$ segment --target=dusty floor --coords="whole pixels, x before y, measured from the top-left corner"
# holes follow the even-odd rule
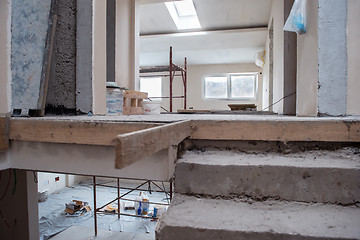
[[[64,213],[65,204],[74,199],[88,202],[92,210],[93,210],[93,190],[91,181],[86,181],[79,184],[64,189],[57,193],[50,194],[47,201],[39,203],[39,222],[40,240],[50,239],[56,234],[63,231],[63,238],[59,234],[58,238],[54,237],[54,239],[69,239],[66,236],[70,234],[78,229],[79,235],[70,239],[88,239],[94,236],[94,219],[92,211],[81,216],[77,215],[69,215]],[[157,222],[146,219],[128,216],[123,216],[118,220],[117,215],[109,214],[101,214],[97,213],[98,230],[104,237],[123,232],[128,234],[122,234],[129,237],[123,239],[144,239],[144,234],[149,235],[145,239],[154,239],[154,233]],[[116,198],[117,194],[117,189],[97,186],[97,208]],[[164,193],[153,192],[148,195],[151,202],[158,202],[167,203],[168,200]],[[121,187],[135,187],[139,183],[129,182],[120,182]],[[115,181],[102,179],[98,183],[116,186]],[[133,199],[139,194],[139,190],[126,196],[126,198]],[[134,214],[134,210],[122,210],[123,213]],[[154,205],[150,204],[150,211],[153,210]],[[121,195],[129,190],[121,190]],[[152,190],[159,190],[154,186],[152,185]],[[75,228],[68,229],[74,225],[80,228]],[[136,238],[135,235],[139,236],[140,233],[143,237]],[[143,187],[147,190],[147,184]],[[125,204],[121,200],[121,205]],[[88,229],[85,231],[80,229]]]

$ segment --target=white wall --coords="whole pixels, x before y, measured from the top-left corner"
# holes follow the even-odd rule
[[[49,195],[50,194],[52,193],[56,193],[65,188],[71,186],[84,180],[86,177],[81,176],[77,175],[71,175],[54,173],[38,172],[38,192],[40,192],[47,191]],[[59,181],[55,181],[55,177],[59,177]]]
[[[269,28],[272,20],[273,20],[273,89],[273,102],[277,101],[283,97],[284,89],[284,31],[282,30],[284,25],[284,0],[273,0],[272,3],[270,15],[268,25]],[[269,47],[268,49],[269,41],[269,33],[266,39],[266,60],[264,68],[264,72],[263,76],[264,80],[264,99],[263,101],[264,107],[268,107],[269,104],[267,99],[269,99],[269,89],[272,88],[268,86],[269,84]],[[273,111],[282,115],[283,111],[283,102],[281,101],[273,106]]]
[[[297,103],[297,116],[317,116],[317,110],[318,78],[318,0],[313,0],[311,1],[307,1],[307,32],[304,34],[298,35],[297,40],[298,51],[297,52]]]
[[[258,110],[262,110],[262,76],[260,73],[258,80],[258,95],[256,101],[238,101],[216,100],[207,100],[203,99],[203,76],[207,74],[226,73],[258,72],[262,70],[253,63],[249,63],[247,64],[234,64],[212,65],[196,65],[188,66],[187,91],[187,108],[192,107],[197,110],[230,110],[228,104],[242,103],[251,104],[253,103],[257,105]],[[173,96],[179,96],[183,95],[183,86],[181,77],[175,77],[173,85]],[[169,76],[162,79],[162,95],[168,97],[169,95]],[[173,101],[173,112],[175,112],[179,109],[183,109],[183,99],[175,99]],[[169,99],[165,99],[161,101],[161,105],[169,111]]]
[[[359,42],[360,36],[360,30],[359,26],[360,20],[360,0],[348,0],[348,16],[347,37],[348,68],[348,72],[347,95],[347,115],[360,115],[360,82],[359,78],[360,74],[360,70],[359,66],[360,60],[360,46]]]
[[[0,114],[7,113],[11,111],[11,88],[10,84],[11,79],[10,66],[10,51],[11,35],[10,31],[11,23],[11,10],[10,12],[11,0],[1,0],[0,3],[0,52],[0,110]]]

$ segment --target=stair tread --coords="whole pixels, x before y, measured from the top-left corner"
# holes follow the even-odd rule
[[[353,206],[342,206],[326,204],[314,204],[295,202],[274,201],[254,202],[252,204],[238,200],[232,200],[199,198],[177,194],[166,214],[162,216],[160,224],[157,231],[162,234],[166,234],[165,230],[168,226],[175,235],[175,228],[181,228],[183,233],[190,229],[201,232],[202,235],[207,230],[255,233],[268,233],[273,236],[277,234],[292,236],[296,235],[307,236],[323,239],[331,238],[346,239],[360,239],[360,208]]]
[[[237,151],[216,150],[204,151],[186,151],[182,156],[178,163],[188,163],[208,165],[217,165],[222,166],[235,165],[260,166],[264,165],[273,166],[286,166],[301,167],[324,168],[331,168],[360,169],[360,154],[354,149],[351,148],[347,149],[343,149],[335,151],[327,151],[323,150],[302,152],[289,154],[273,153],[245,153]]]

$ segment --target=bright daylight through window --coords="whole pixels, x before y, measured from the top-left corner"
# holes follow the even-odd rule
[[[184,1],[165,2],[166,6],[174,22],[179,30],[190,29],[194,29],[201,28],[201,26],[195,9],[194,4],[192,0],[182,0]]]
[[[224,74],[220,76],[210,75],[204,77],[204,99],[223,99],[246,100],[255,100],[257,92],[257,74]]]
[[[149,98],[162,97],[162,79],[159,77],[147,77],[145,78],[140,78],[140,91],[143,92],[147,92]]]

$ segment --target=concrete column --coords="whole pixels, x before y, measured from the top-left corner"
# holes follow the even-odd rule
[[[360,46],[359,42],[360,36],[360,30],[359,26],[360,18],[359,11],[360,13],[360,1],[356,0],[348,0],[348,12],[347,39],[348,67],[348,73],[347,96],[347,115],[360,115],[360,96],[359,92],[360,88],[360,80],[359,82],[360,70],[359,66],[360,60]]]
[[[93,1],[89,0],[77,0],[77,34],[76,32],[77,39],[76,43],[77,47],[76,52],[76,108],[77,112],[82,113],[87,113],[93,110],[93,87],[92,64],[93,66],[92,57],[93,45],[92,43],[93,39],[92,35],[93,29]]]
[[[347,103],[347,68],[348,64],[347,53],[347,35],[346,31],[347,23],[347,1],[331,0],[319,0],[318,37],[319,55],[319,70],[318,93],[318,114],[333,115],[346,115]]]
[[[297,94],[296,105],[297,107],[296,112],[297,116],[316,116],[317,114],[318,68],[318,0],[307,1],[307,32],[297,36]]]
[[[33,172],[22,170],[17,170],[9,169],[7,170],[0,171],[1,176],[0,183],[0,190],[1,196],[5,196],[0,201],[0,211],[1,215],[0,232],[0,239],[8,239],[21,240],[25,239],[34,240],[39,239],[39,225],[38,212],[37,189],[37,185],[34,180]]]
[[[11,0],[2,0],[0,3],[0,27],[1,31],[0,38],[0,94],[0,114],[5,113],[9,113],[11,110],[11,79],[10,56],[11,46],[10,48],[11,40]]]
[[[106,55],[106,1],[102,0],[93,0],[93,114],[106,114],[106,70],[107,66]]]
[[[116,38],[115,73],[115,79],[118,85],[122,87],[126,87],[133,90],[139,90],[139,70],[138,72],[139,66],[139,0],[116,0]]]

